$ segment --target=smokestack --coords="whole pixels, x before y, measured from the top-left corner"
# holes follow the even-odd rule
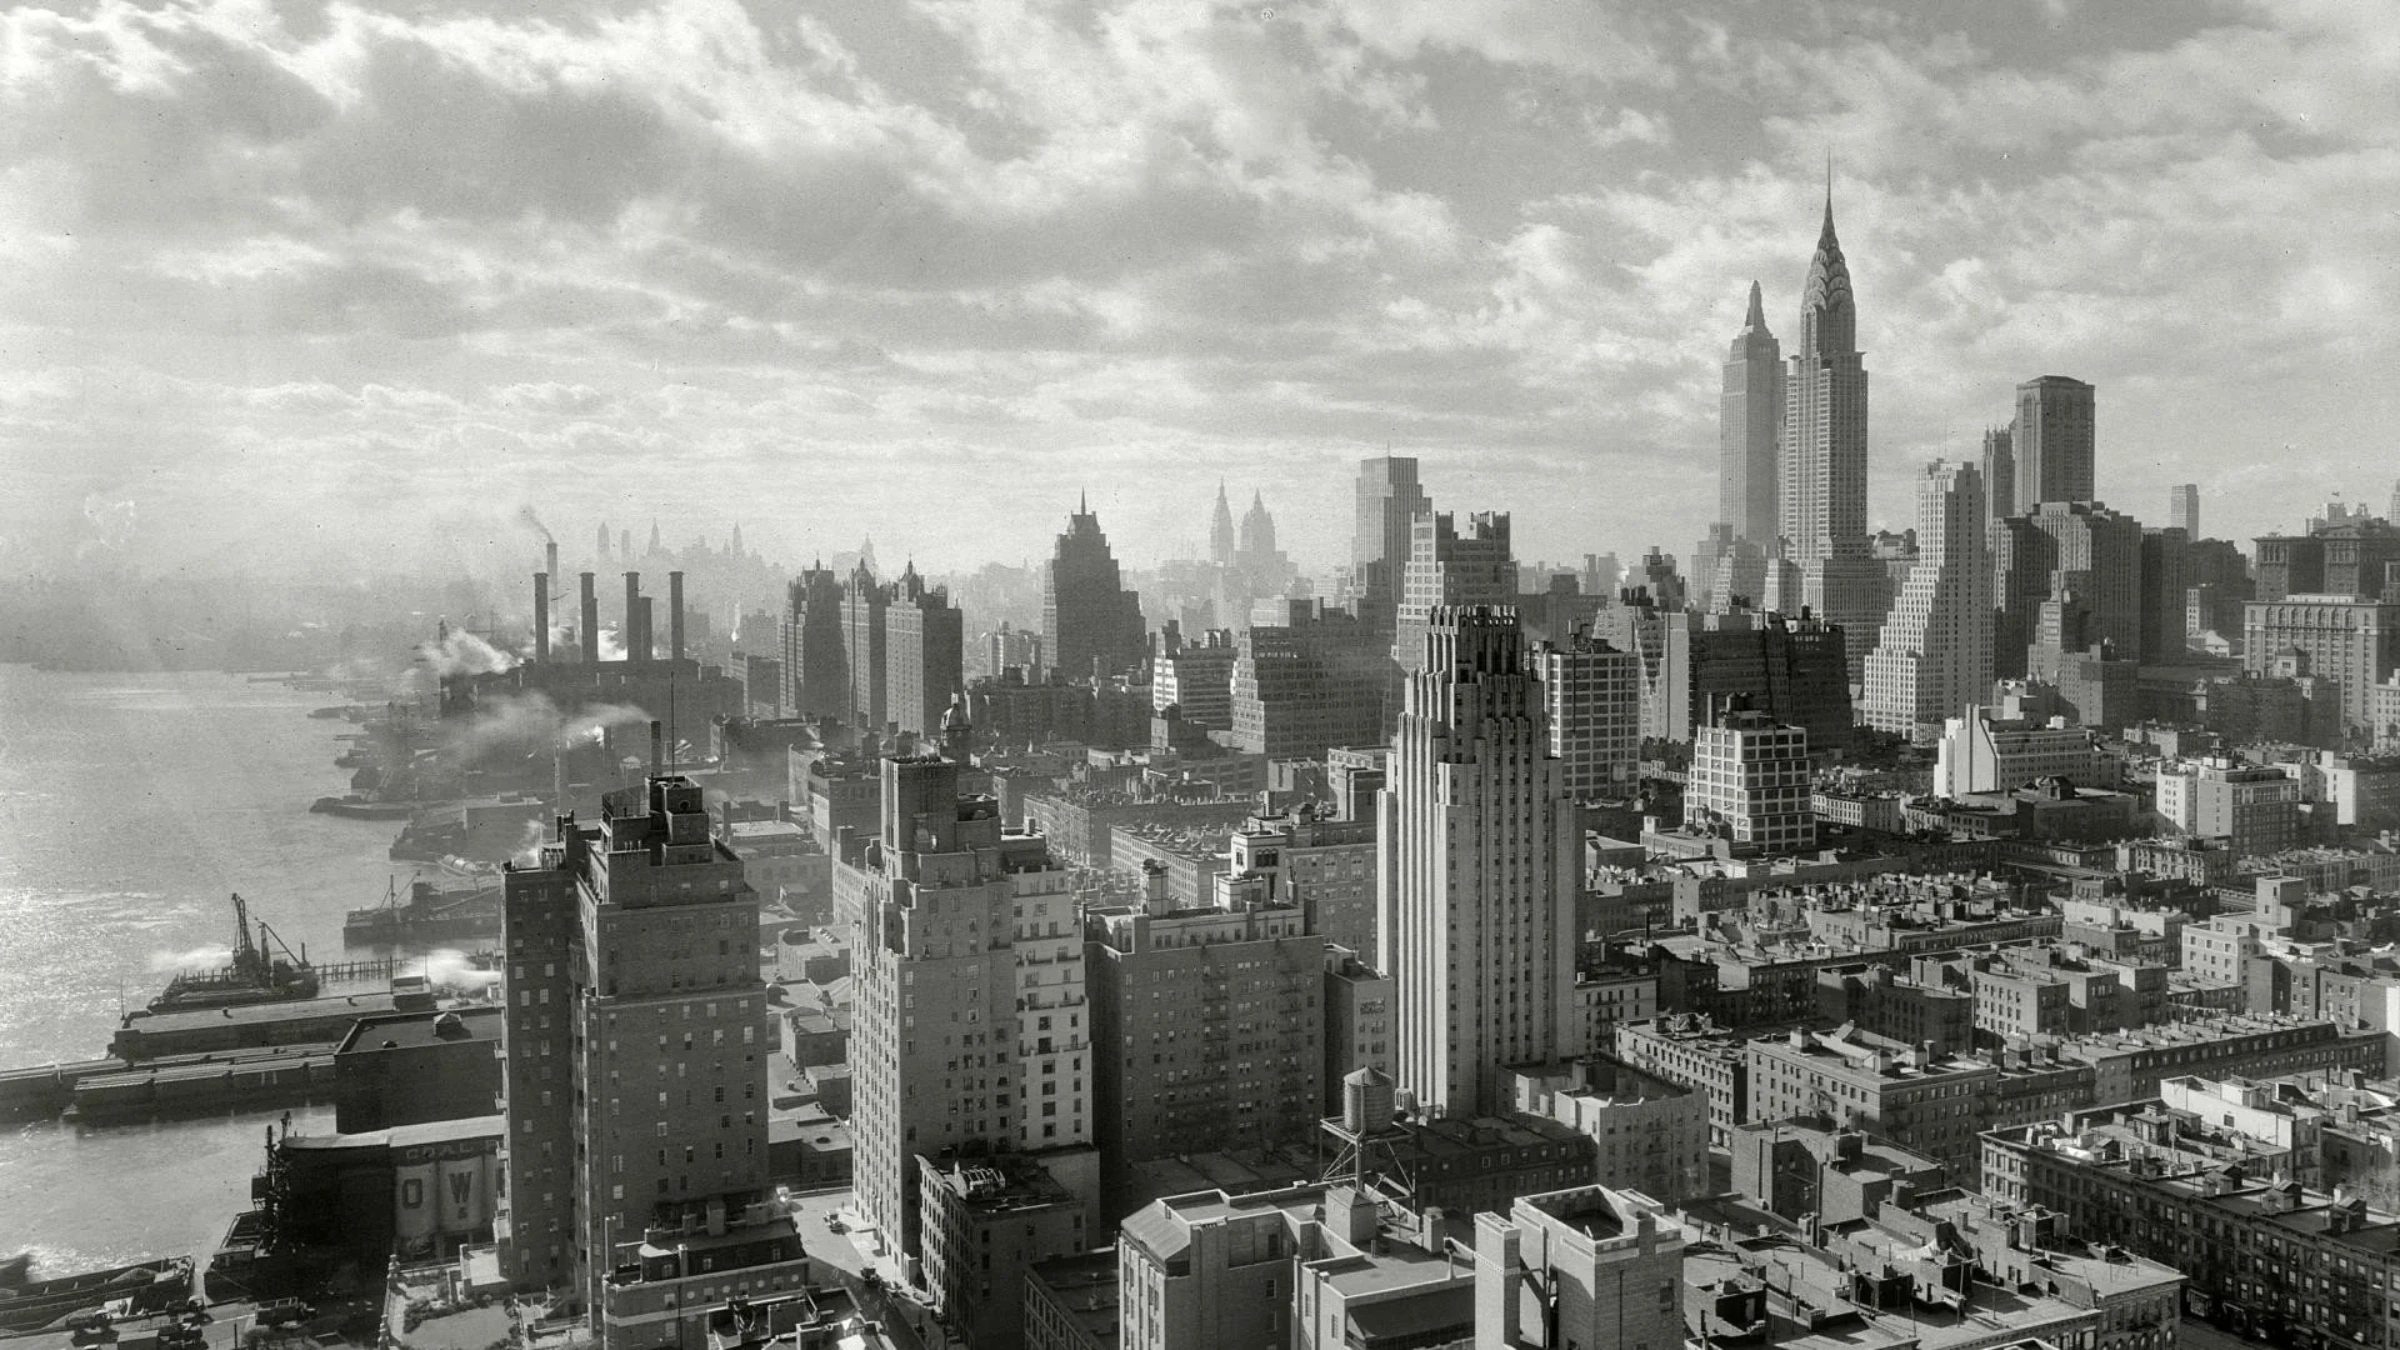
[[[555,539],[546,537],[545,550],[545,570],[550,577],[556,578],[562,575],[559,568],[558,546]]]
[[[541,572],[534,575],[533,641],[531,648],[533,662],[545,665],[549,660],[549,597],[551,572]]]
[[[685,655],[684,604],[683,587],[684,573],[679,570],[670,572],[670,655],[674,661],[681,662]]]
[[[622,634],[628,663],[638,664],[646,658],[647,652],[641,641],[640,624],[641,599],[639,586],[640,574],[634,570],[624,573],[625,594]]]
[[[580,640],[583,661],[587,667],[596,665],[599,659],[598,647],[599,610],[596,594],[594,572],[580,572]]]
[[[663,739],[663,727],[660,721],[653,719],[649,724],[651,752],[650,757],[650,775],[655,778],[663,773],[664,750]]]
[[[643,596],[640,601],[640,659],[646,664],[656,659],[654,619],[654,597]]]

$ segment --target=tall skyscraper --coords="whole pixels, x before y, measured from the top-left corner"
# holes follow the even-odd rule
[[[856,1190],[861,1208],[901,1251],[916,1253],[920,1228],[920,1169],[972,1152],[1019,1152],[1033,1157],[1096,1207],[1099,1165],[1090,1148],[1092,1102],[1082,946],[1068,873],[1053,864],[1043,837],[1005,830],[994,798],[960,794],[960,764],[933,755],[881,760],[882,828],[865,849],[836,863],[837,913],[855,914],[855,1021],[850,1046],[855,1073]]]
[[[1236,532],[1224,483],[1220,481],[1220,490],[1213,509],[1209,539],[1209,560],[1219,566],[1228,566],[1233,563],[1237,547]]]
[[[1871,552],[1867,528],[1868,376],[1856,340],[1856,309],[1852,280],[1836,234],[1829,191],[1821,231],[1806,279],[1797,350],[1789,357],[1780,458],[1779,518],[1789,561],[1797,571],[1801,602],[1847,632],[1853,678],[1857,680],[1889,601],[1888,574]],[[1781,595],[1778,604],[1789,611],[1791,596]]]
[[[1992,523],[2014,513],[2016,474],[2013,427],[1987,428],[1983,435],[1981,465],[1987,508],[1987,544],[1993,535]]]
[[[1137,593],[1125,587],[1107,539],[1085,499],[1071,516],[1069,530],[1058,536],[1054,555],[1045,576],[1044,629],[1050,665],[1071,680],[1115,675],[1142,664],[1148,647]]]
[[[1429,614],[1420,669],[1407,678],[1384,791],[1379,796],[1379,966],[1395,980],[1396,1082],[1433,1115],[1469,1115],[1502,1109],[1500,1066],[1555,1058],[1566,1040],[1577,939],[1574,917],[1582,836],[1577,807],[1562,785],[1560,763],[1548,753],[1542,688],[1524,664],[1517,616],[1509,607],[1444,605]]]
[[[1356,482],[1356,513],[1351,563],[1356,567],[1382,563],[1396,574],[1410,556],[1412,523],[1417,516],[1431,511],[1431,502],[1419,483],[1418,459],[1385,454],[1361,459]]]
[[[884,613],[889,593],[879,584],[868,563],[862,558],[853,568],[841,601],[842,629],[850,676],[849,717],[862,733],[881,735],[888,721],[888,649]]]
[[[753,1299],[803,1287],[809,1267],[796,1226],[768,1185],[768,1044],[761,1041],[767,1000],[759,971],[756,898],[737,858],[711,838],[700,786],[681,775],[653,775],[644,786],[607,794],[597,828],[580,828],[567,816],[535,866],[512,869],[504,884],[507,1006],[503,1058],[508,1107],[506,1261],[513,1280],[573,1289],[604,1350],[643,1350],[700,1343],[709,1313],[738,1287]]]
[[[2017,473],[2014,514],[2026,514],[2043,502],[2086,502],[2095,500],[2095,392],[2093,386],[2068,376],[2044,376],[2018,386],[2014,444]]]
[[[2187,541],[2197,541],[2204,537],[2200,530],[2200,493],[2198,484],[2187,483],[2174,486],[2170,491],[2170,528],[2183,529]]]
[[[2072,590],[2092,616],[2092,641],[2107,643],[2120,660],[2149,660],[2142,647],[2141,599],[2143,586],[2142,530],[2139,523],[2096,502],[2048,502],[2029,512],[2006,519],[1992,546],[1996,578],[1995,661],[2000,678],[2026,675],[2026,654],[2033,642],[2042,602]]]
[[[849,676],[841,609],[843,595],[840,580],[830,569],[811,565],[789,584],[786,611],[781,622],[781,657],[786,687],[783,702],[794,716],[847,720],[851,717]]]
[[[1722,373],[1720,445],[1720,521],[1736,537],[1765,547],[1773,542],[1779,529],[1777,443],[1783,415],[1785,380],[1780,344],[1764,323],[1762,290],[1755,280],[1750,289],[1744,326],[1733,339]]]
[[[883,609],[886,717],[902,731],[929,738],[936,733],[954,695],[963,690],[963,615],[950,601],[946,588],[927,585],[910,562],[890,589]]]
[[[1510,516],[1505,513],[1478,513],[1472,517],[1465,535],[1456,531],[1453,514],[1428,512],[1412,520],[1411,545],[1401,583],[1392,648],[1393,659],[1403,672],[1415,671],[1425,654],[1425,635],[1433,610],[1445,606],[1512,604],[1516,597],[1518,577],[1510,539]]]
[[[1917,488],[1917,556],[1865,665],[1864,710],[1867,723],[1881,730],[1936,739],[1945,720],[1989,699],[1994,677],[1992,571],[1985,545],[1986,504],[1981,473],[1974,464],[1937,462],[1927,466]]]

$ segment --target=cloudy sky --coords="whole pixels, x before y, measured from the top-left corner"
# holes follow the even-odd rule
[[[1349,478],[1361,454],[1415,453],[1441,507],[1513,510],[1523,557],[1690,546],[1713,513],[1717,369],[1752,277],[1788,341],[1831,155],[1873,383],[1874,517],[1904,525],[1916,465],[1970,449],[2025,377],[2064,372],[2099,385],[2102,496],[2157,521],[2171,482],[2199,481],[2211,534],[2284,526],[2335,492],[2383,501],[2400,469],[2400,14],[2386,0],[2207,3],[2068,0],[1892,5],[1454,0],[1066,3],[1014,0],[327,5],[231,3],[12,8],[0,26],[0,545],[15,562],[115,550],[164,566],[222,551],[335,569],[503,543],[526,502],[577,546],[600,517],[679,540],[732,525],[786,559],[858,541],[940,568],[1043,554],[1080,488],[1136,562],[1200,539],[1216,481],[1263,491],[1303,564],[1330,565],[1346,548]]]

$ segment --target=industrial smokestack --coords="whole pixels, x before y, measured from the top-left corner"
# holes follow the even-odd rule
[[[670,572],[670,655],[674,661],[681,662],[685,655],[684,602],[683,587],[684,573],[679,570]]]
[[[640,659],[646,664],[656,659],[654,619],[654,597],[643,596],[640,601]]]
[[[562,574],[559,569],[558,545],[555,540],[546,537],[545,550],[545,571],[551,578],[559,578]]]
[[[549,601],[551,572],[541,572],[534,575],[534,607],[533,614],[534,640],[531,647],[532,659],[536,664],[546,664],[549,660]]]
[[[639,586],[640,576],[637,571],[624,572],[625,597],[622,633],[627,662],[637,664],[646,658],[647,652],[641,641],[640,624],[641,599]]]
[[[651,753],[650,754],[650,775],[655,778],[663,774],[664,751],[663,725],[660,721],[653,719],[649,724]]]
[[[596,578],[592,571],[580,572],[580,642],[583,661],[588,668],[598,663],[599,609],[595,590]]]

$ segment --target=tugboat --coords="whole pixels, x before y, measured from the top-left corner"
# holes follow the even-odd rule
[[[231,896],[238,934],[229,965],[215,970],[178,973],[148,1006],[151,1012],[175,1012],[316,997],[320,980],[303,953],[296,955],[263,919],[257,922],[255,939],[245,900],[236,892]]]

